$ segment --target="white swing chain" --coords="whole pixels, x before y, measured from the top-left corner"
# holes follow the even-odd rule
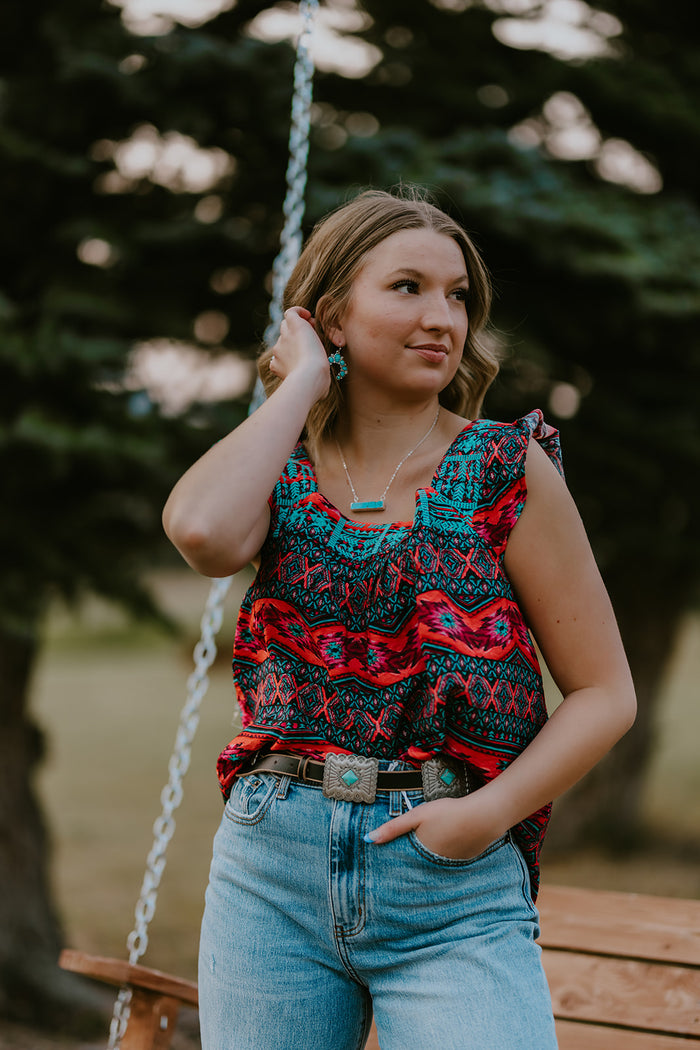
[[[190,763],[191,747],[199,722],[199,709],[209,683],[208,672],[216,656],[216,636],[222,624],[224,603],[232,577],[213,580],[201,622],[201,636],[194,650],[195,669],[187,681],[187,699],[182,709],[173,752],[169,762],[169,780],[161,794],[162,811],[154,823],[154,841],[148,857],[140,895],[135,911],[135,926],[128,938],[129,962],[134,966],[146,951],[148,944],[148,927],[155,913],[159,885],[166,863],[165,853],[175,829],[174,811],[179,805],[183,796],[182,781]],[[111,1022],[108,1050],[117,1050],[125,1033],[130,1013],[131,988],[124,988],[118,993]]]
[[[208,672],[216,656],[216,637],[223,621],[224,603],[233,577],[213,579],[201,623],[201,636],[194,650],[195,669],[188,679],[186,701],[182,709],[173,752],[169,762],[169,780],[161,794],[162,811],[153,825],[154,841],[148,857],[140,895],[135,910],[135,925],[128,937],[129,963],[135,965],[148,948],[148,927],[155,913],[159,886],[166,863],[166,851],[175,829],[174,810],[180,805],[183,795],[182,782],[190,763],[191,747],[199,722],[201,704],[209,684]],[[282,299],[285,285],[300,253],[308,147],[314,66],[308,48],[319,0],[301,0],[299,7],[302,20],[294,72],[294,88],[289,146],[290,156],[287,172],[287,191],[283,208],[285,217],[280,249],[273,266],[273,295],[269,310],[270,320],[264,336],[268,346],[275,341],[282,317]],[[124,986],[117,995],[110,1027],[108,1050],[118,1050],[128,1025],[132,990]],[[264,398],[262,390],[256,385],[250,411],[254,410]]]
[[[304,218],[314,66],[309,47],[319,0],[301,0],[299,7],[302,25],[297,44],[289,142],[289,160],[286,175],[287,188],[283,209],[285,219],[280,238],[280,249],[273,263],[272,276],[272,297],[269,309],[269,322],[264,333],[264,344],[269,347],[276,343],[283,314],[283,301],[284,289],[301,252],[302,238],[301,226]],[[258,377],[251,401],[252,412],[265,400],[262,384]]]

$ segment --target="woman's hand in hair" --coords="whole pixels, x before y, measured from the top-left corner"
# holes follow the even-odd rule
[[[257,410],[211,448],[186,472],[173,489],[163,512],[164,528],[172,543],[195,570],[207,576],[222,577],[235,573],[258,555],[268,533],[270,521],[269,497],[304,427],[308,415],[315,403],[327,393],[330,382],[330,369],[324,348],[316,333],[314,320],[307,310],[294,308],[286,312],[278,341],[268,362],[271,372],[283,379]]]
[[[292,307],[285,312],[281,325],[279,338],[273,348],[268,367],[273,374],[284,380],[293,373],[306,374],[310,388],[315,392],[317,401],[327,395],[330,384],[330,368],[325,349],[316,331],[316,320],[307,309],[300,307]]]

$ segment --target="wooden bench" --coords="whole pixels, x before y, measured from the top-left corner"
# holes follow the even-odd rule
[[[700,901],[550,886],[543,889],[538,904],[541,916],[543,959],[553,998],[560,1050],[679,1050],[700,1047]],[[67,969],[116,984],[129,983],[134,989],[131,1020],[121,1050],[168,1050],[180,1004],[197,1005],[197,986],[142,967],[66,950],[60,962]],[[380,1050],[374,1026],[366,1050]]]
[[[700,901],[551,886],[543,888],[538,904],[541,917],[543,959],[553,999],[560,1050],[679,1050],[683,1047],[700,1047]]]

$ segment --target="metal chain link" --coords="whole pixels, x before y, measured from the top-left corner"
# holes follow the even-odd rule
[[[162,811],[153,825],[154,841],[148,857],[140,895],[135,910],[135,925],[127,940],[130,964],[135,965],[148,948],[148,927],[155,913],[159,886],[166,863],[166,851],[175,830],[174,810],[180,805],[183,795],[182,781],[189,767],[192,744],[199,722],[201,704],[209,684],[208,672],[216,656],[216,637],[222,625],[224,604],[233,576],[213,580],[201,622],[201,636],[194,650],[195,669],[188,679],[186,701],[182,709],[174,747],[169,763],[169,779],[161,794]],[[295,65],[286,195],[283,210],[285,217],[280,249],[273,266],[273,293],[269,311],[270,320],[264,337],[269,346],[276,340],[282,317],[282,300],[285,286],[300,253],[309,138],[312,83],[314,68],[308,47],[319,0],[301,0],[299,7],[302,20]],[[127,1028],[131,1008],[132,990],[125,986],[117,994],[110,1026],[108,1050],[118,1050]],[[264,398],[264,392],[256,386],[249,411],[254,411]]]
[[[299,7],[302,25],[297,44],[289,142],[289,161],[286,174],[287,189],[283,209],[285,220],[280,238],[280,250],[273,264],[272,275],[272,298],[269,309],[269,322],[264,333],[265,346],[272,346],[276,342],[283,315],[283,295],[288,280],[300,254],[302,242],[302,226],[305,204],[314,65],[309,47],[319,0],[301,0]],[[251,401],[252,412],[264,401],[263,386],[258,376]]]
[[[188,679],[186,701],[182,709],[173,751],[169,763],[169,779],[160,796],[162,809],[153,826],[154,840],[148,857],[140,895],[135,910],[135,925],[127,940],[130,964],[136,964],[148,948],[148,927],[155,913],[158,889],[166,863],[166,851],[175,829],[174,810],[179,806],[183,796],[182,782],[190,763],[192,743],[199,723],[201,703],[209,685],[208,672],[216,656],[216,637],[222,625],[225,598],[231,584],[232,577],[213,580],[201,622],[201,636],[194,649],[195,669]],[[108,1050],[117,1050],[125,1033],[130,1013],[131,989],[123,987],[116,999],[111,1023]]]

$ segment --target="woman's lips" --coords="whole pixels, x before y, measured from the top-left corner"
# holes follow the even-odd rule
[[[411,349],[425,359],[432,362],[439,362],[443,361],[447,354],[447,348],[441,344],[426,344],[412,347]]]

